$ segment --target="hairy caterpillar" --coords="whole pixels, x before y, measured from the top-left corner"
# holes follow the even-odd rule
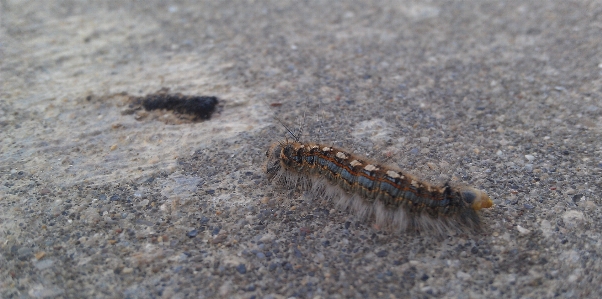
[[[303,190],[309,190],[316,196],[324,196],[335,200],[336,205],[343,209],[351,209],[361,217],[375,216],[376,224],[382,227],[393,231],[416,230],[421,232],[432,231],[441,234],[448,230],[473,231],[480,230],[481,223],[477,211],[492,206],[493,202],[485,192],[466,186],[447,183],[441,186],[435,186],[397,168],[373,162],[367,158],[352,154],[345,150],[314,143],[301,143],[294,134],[295,140],[288,140],[272,144],[266,154],[267,158],[266,169],[268,179],[290,187],[300,186]]]

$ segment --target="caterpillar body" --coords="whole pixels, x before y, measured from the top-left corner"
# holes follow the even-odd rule
[[[323,196],[333,199],[339,208],[353,210],[359,217],[364,218],[374,215],[377,226],[393,231],[418,231],[422,233],[435,232],[438,236],[450,230],[463,231],[480,231],[481,221],[476,211],[493,206],[493,202],[485,192],[468,186],[447,183],[441,186],[435,186],[395,167],[383,165],[341,149],[314,143],[300,143],[297,138],[291,141],[287,140],[272,144],[266,154],[267,158],[266,169],[268,179],[288,187],[300,186],[304,190],[310,190],[314,196]]]

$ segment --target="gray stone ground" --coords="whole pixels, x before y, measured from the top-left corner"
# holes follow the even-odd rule
[[[156,1],[1,1],[0,66],[0,298],[189,298],[406,298],[598,298],[602,292],[602,198],[602,113],[602,3],[598,1],[376,1],[335,3],[331,1],[166,2]],[[489,192],[497,205],[482,214],[486,230],[476,235],[456,234],[440,240],[428,234],[390,234],[324,201],[281,189],[267,182],[262,167],[268,145],[284,137],[284,130],[273,116],[292,126],[304,128],[304,140],[320,140],[406,169],[435,182],[449,180],[466,182]],[[217,95],[222,101],[221,111],[206,122],[179,121],[167,112],[148,115],[127,114],[126,94],[140,96],[165,88],[188,95]]]

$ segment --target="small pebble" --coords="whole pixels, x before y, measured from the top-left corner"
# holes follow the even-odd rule
[[[240,264],[236,267],[236,269],[240,274],[245,274],[247,271],[245,264],[242,263]]]
[[[22,247],[17,250],[18,255],[18,259],[22,261],[29,259],[33,254],[33,253],[32,249],[25,247]]]
[[[221,228],[217,227],[213,229],[211,234],[214,235],[214,236],[219,234],[220,230],[220,229]]]
[[[458,279],[465,280],[463,281],[468,281],[472,278],[470,274],[460,271],[458,271],[456,275]]]
[[[383,258],[381,257],[386,257],[388,254],[389,253],[385,250],[381,250],[383,251],[378,251],[380,252],[376,253],[377,256]]]
[[[186,234],[189,238],[193,238],[197,236],[198,232],[196,229],[191,231],[190,231]]]
[[[530,230],[523,227],[519,225],[517,225],[517,229],[521,235],[522,234],[525,235],[530,233],[531,232]]]
[[[228,234],[224,233],[225,234],[220,234],[214,237],[211,241],[212,244],[218,244],[224,242],[227,238]]]
[[[52,266],[54,263],[55,262],[49,259],[44,259],[46,260],[39,261],[35,263],[34,262],[34,266],[39,270],[43,270],[52,267]]]
[[[525,154],[525,158],[530,162],[531,162],[536,158],[532,155],[528,155],[530,154],[526,155]]]
[[[570,210],[565,212],[562,216],[562,218],[565,224],[570,225],[575,225],[580,222],[584,221],[584,216],[583,212],[574,210]]]

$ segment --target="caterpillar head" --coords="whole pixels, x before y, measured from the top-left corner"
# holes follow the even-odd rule
[[[267,161],[266,164],[266,171],[269,180],[273,179],[276,174],[278,173],[281,168],[280,161],[280,157],[282,150],[283,146],[280,142],[276,142],[270,146],[270,147],[266,152]]]

